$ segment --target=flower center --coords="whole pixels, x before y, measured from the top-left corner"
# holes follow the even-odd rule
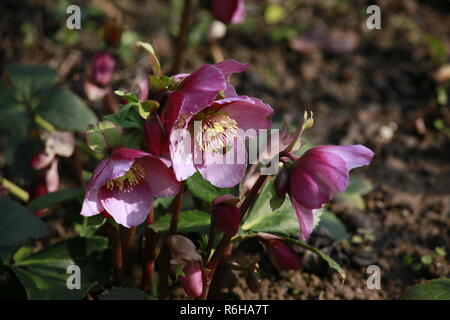
[[[108,190],[112,190],[117,187],[120,191],[128,191],[132,189],[136,185],[141,182],[145,175],[145,172],[141,165],[136,160],[131,167],[129,171],[128,171],[122,176],[118,178],[108,181],[106,186]]]
[[[218,151],[222,150],[232,143],[237,136],[238,125],[236,121],[227,115],[222,113],[213,111],[214,112],[203,111],[198,114],[195,119],[197,121],[201,121],[200,132],[196,132],[196,139],[200,147],[204,151]]]

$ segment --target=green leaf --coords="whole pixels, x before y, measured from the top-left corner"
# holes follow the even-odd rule
[[[299,227],[298,220],[295,214],[290,201],[287,197],[282,206],[274,211],[273,212],[269,211],[267,215],[261,215],[258,219],[250,220],[246,220],[241,229],[246,231],[261,232],[271,233],[276,234],[283,235],[287,236],[295,234],[299,234]]]
[[[149,54],[150,61],[150,65],[154,74],[159,77],[163,75],[162,72],[160,64],[155,52],[151,44],[149,43],[139,41],[138,40],[137,45],[145,49]]]
[[[76,232],[78,233],[80,237],[86,238],[90,238],[95,236],[95,234],[100,227],[106,222],[106,218],[102,215],[100,214],[99,214],[89,217],[82,216],[82,222],[80,223],[76,223],[74,227]]]
[[[165,76],[157,77],[159,76],[154,75],[150,75],[149,78],[150,85],[150,89],[154,92],[163,91],[171,89],[173,89],[176,85],[171,77]]]
[[[7,70],[9,79],[15,88],[20,100],[26,102],[30,101],[33,97],[42,96],[49,92],[52,87],[57,83],[57,74],[55,70],[45,65],[30,65],[12,64]]]
[[[336,194],[336,198],[346,202],[351,205],[361,210],[365,210],[366,208],[364,200],[362,196],[372,191],[373,187],[372,183],[368,180],[357,177],[351,176],[349,181],[349,185],[346,191],[342,193]]]
[[[40,251],[21,260],[16,262],[12,267],[27,293],[28,299],[56,299],[61,300],[78,299],[82,299],[85,295],[97,282],[107,281],[109,272],[109,260],[106,260],[104,253],[108,246],[108,242],[106,238],[100,237],[94,237],[89,239],[77,238],[69,239],[56,244],[51,245]],[[74,264],[80,267],[81,275],[81,289],[73,289],[71,290],[67,288],[67,280],[73,274],[67,271],[67,267]]]
[[[30,211],[34,212],[40,209],[47,208],[60,203],[77,198],[83,194],[83,190],[79,188],[70,188],[61,190],[54,192],[48,193],[40,197],[34,199],[26,206]]]
[[[7,164],[11,163],[14,159],[14,153],[17,147],[24,141],[28,134],[29,128],[31,123],[29,115],[24,105],[15,101],[13,94],[7,86],[0,80],[0,127],[7,135],[7,143],[5,143],[3,153],[6,159]]]
[[[345,279],[345,272],[336,261],[318,249],[303,242],[299,241],[298,240],[286,237],[283,237],[284,240],[293,244],[300,246],[309,251],[317,255],[327,262],[329,266],[338,272],[342,279]]]
[[[135,288],[129,288],[113,287],[109,293],[108,295],[103,295],[99,296],[100,301],[101,300],[152,300],[152,297],[149,296],[145,293],[139,289]]]
[[[48,234],[48,227],[42,221],[16,202],[5,198],[0,198],[0,217],[1,221],[0,226],[0,246],[6,246],[19,245],[30,239],[42,238]]]
[[[196,197],[207,202],[211,202],[217,197],[227,194],[236,194],[235,188],[227,188],[221,189],[217,188],[210,183],[206,180],[197,172],[187,180],[187,187],[192,194]]]
[[[440,278],[442,279],[437,279],[413,286],[407,289],[400,297],[401,299],[406,300],[450,300],[450,279],[446,278]]]
[[[137,105],[134,103],[129,103],[121,107],[119,111],[115,114],[109,115],[104,116],[104,119],[109,120],[118,125],[124,128],[134,128],[143,129],[144,125],[144,121],[135,107]]]
[[[49,93],[49,95],[42,99],[36,110],[39,115],[57,128],[57,129],[69,131],[84,131],[89,124],[94,124],[97,122],[97,118],[93,111],[89,108],[87,106],[79,97],[69,90],[64,88],[58,88]]]
[[[328,229],[332,236],[337,240],[345,240],[349,239],[349,235],[345,226],[333,213],[325,209],[321,209],[320,221],[317,227],[322,227]]]
[[[96,152],[100,153],[104,153],[115,148],[120,146],[122,141],[122,131],[120,127],[116,126],[113,122],[108,120],[101,121],[96,125],[89,125],[86,134],[86,138],[89,148]]]
[[[210,215],[206,212],[198,210],[189,210],[180,212],[177,230],[181,233],[198,232],[204,231],[210,224]],[[166,231],[169,229],[171,217],[171,214],[167,214],[162,216],[151,226],[155,231],[159,232]]]
[[[282,205],[277,209],[273,211],[271,204],[271,199],[274,193],[274,179],[270,179],[263,187],[257,199],[252,207],[245,217],[241,229],[247,231],[261,232],[274,233],[286,236],[299,233],[299,224],[290,200],[286,197]]]

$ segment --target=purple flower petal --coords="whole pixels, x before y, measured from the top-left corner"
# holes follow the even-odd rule
[[[168,168],[160,159],[156,159],[148,157],[138,160],[145,171],[144,179],[150,187],[154,196],[157,197],[168,197],[176,195],[180,190],[180,183],[176,178],[174,173],[172,169]]]
[[[295,198],[296,197],[291,197],[291,201],[298,219],[301,232],[302,240],[306,240],[312,232],[313,228],[314,220],[313,210],[309,209],[306,208],[299,203]]]
[[[238,24],[243,22],[245,17],[245,9],[244,0],[212,0],[212,12],[215,18],[225,23]]]
[[[232,149],[228,151],[234,154],[234,161],[231,163],[227,163],[227,156],[214,152],[204,152],[203,157],[204,163],[195,165],[203,178],[207,180],[216,187],[223,188],[233,187],[241,181],[245,173],[247,165],[247,155],[245,149],[242,150],[243,154],[239,155],[243,159],[238,159],[238,151],[237,153],[238,146],[238,142],[236,142]]]
[[[211,104],[211,106],[218,106],[218,110],[225,113],[235,120],[239,129],[244,130],[252,129],[256,130],[270,128],[271,124],[270,117],[274,111],[269,105],[264,103],[258,99],[245,96],[237,96],[239,97],[230,98],[216,101]]]
[[[81,211],[81,214],[85,216],[90,216],[98,214],[102,211],[104,210],[104,209],[99,199],[99,189],[92,188],[88,188],[87,192],[86,192]]]
[[[96,168],[93,173],[89,183],[88,188],[99,188],[106,184],[109,181],[118,178],[122,176],[129,171],[134,161],[129,159],[124,159],[104,158]]]
[[[203,290],[203,283],[201,266],[198,261],[190,261],[186,263],[186,264],[183,270],[184,276],[179,278],[180,283],[182,287],[188,296],[193,297],[198,297],[202,294]]]
[[[130,190],[125,190],[121,191],[118,189],[109,190],[105,187],[101,188],[99,194],[101,203],[105,209],[114,219],[118,223],[129,228],[140,224],[145,221],[146,218],[150,211],[154,196],[150,188],[145,181],[136,185]]]
[[[361,166],[368,165],[371,161],[374,155],[372,151],[366,147],[362,145],[351,145],[341,146],[328,145],[316,147],[317,150],[321,151],[335,154],[339,156],[346,162],[348,170],[350,170]]]
[[[176,177],[179,181],[183,181],[193,175],[196,171],[193,160],[193,142],[190,134],[188,130],[184,129],[182,130],[173,130],[171,134],[170,153],[173,165],[173,167]]]
[[[290,192],[298,202],[308,209],[319,209],[322,205],[330,200],[339,191],[344,191],[348,183],[348,170],[344,161],[339,156],[329,153],[324,153],[313,148],[308,151],[296,162],[292,170],[292,174],[290,182]]]

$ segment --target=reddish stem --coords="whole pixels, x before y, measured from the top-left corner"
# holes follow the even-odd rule
[[[168,247],[164,242],[162,246],[161,252],[160,269],[160,278],[158,290],[159,292],[159,298],[165,300],[169,299],[169,287],[170,265],[170,252]],[[180,191],[174,200],[171,206],[172,217],[171,218],[171,222],[167,236],[174,235],[177,230],[177,226],[184,196],[184,183],[182,183]]]
[[[113,282],[115,286],[119,286],[119,287],[123,285],[123,272],[124,274],[122,251],[122,246],[120,232],[119,228],[114,228],[111,239],[112,240],[113,256]]]
[[[189,34],[190,24],[190,19],[192,8],[192,0],[185,0],[184,4],[180,23],[180,27],[176,45],[175,56],[170,73],[175,74],[179,73],[183,60],[184,54],[184,50],[187,39]]]
[[[203,276],[203,291],[200,299],[205,300],[207,299],[213,276],[219,264],[224,257],[226,250],[230,244],[232,237],[224,234],[212,257],[203,269],[202,278]],[[240,207],[241,213],[241,222],[247,211],[255,201],[257,197],[259,191],[262,186],[265,182],[269,176],[264,175],[260,175],[258,179],[247,194],[246,197]]]
[[[144,250],[143,257],[144,255],[143,272],[141,283],[141,287],[144,292],[150,293],[151,291],[154,269],[157,252],[158,234],[152,229],[149,226],[154,223],[154,212],[153,208],[152,208],[147,218],[146,224]]]

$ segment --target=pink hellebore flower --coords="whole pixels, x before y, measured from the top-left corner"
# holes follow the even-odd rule
[[[298,219],[303,239],[307,239],[311,233],[313,228],[313,210],[322,208],[322,205],[328,202],[339,192],[343,192],[347,188],[349,179],[349,170],[369,164],[374,154],[371,150],[362,145],[330,146],[312,147],[302,156],[296,160],[292,169],[289,184],[289,194]]]
[[[225,23],[238,24],[243,22],[245,17],[245,7],[244,0],[212,0],[212,12],[215,18]]]
[[[143,151],[126,148],[118,148],[113,150],[111,156],[102,160],[93,173],[89,182],[82,209],[81,214],[85,216],[91,216],[100,213],[104,210],[113,217],[116,222],[128,228],[139,225],[145,220],[150,210],[154,197],[168,197],[179,193],[180,185],[170,168],[170,161],[159,158]]]
[[[228,83],[228,79],[231,74],[244,71],[249,65],[241,64],[233,60],[227,60],[215,65],[205,65],[184,79],[176,90],[170,94],[162,115],[162,120],[166,127],[170,139],[169,147],[175,173],[178,180],[185,180],[198,170],[203,177],[214,185],[221,188],[234,186],[239,183],[245,173],[247,158],[246,150],[240,154],[238,149],[242,149],[245,138],[241,133],[249,129],[254,129],[253,133],[246,136],[257,136],[257,130],[270,128],[271,123],[270,118],[273,113],[273,109],[258,99],[245,96],[237,96],[234,87]],[[230,160],[230,154],[236,158]],[[218,96],[223,98],[216,101]]]

